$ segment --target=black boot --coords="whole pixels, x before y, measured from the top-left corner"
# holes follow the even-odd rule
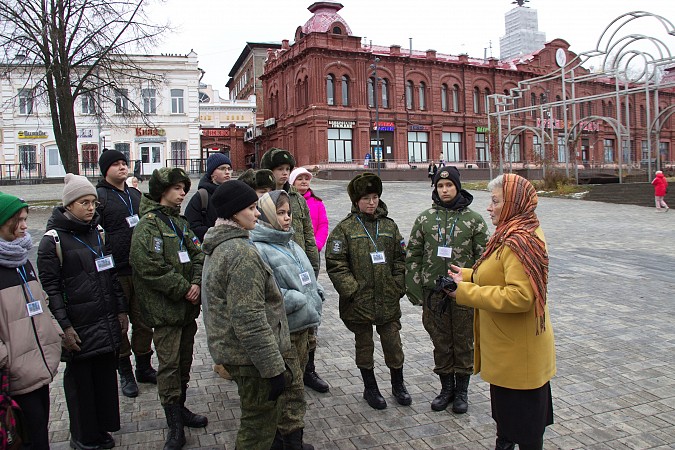
[[[439,375],[441,382],[441,390],[439,394],[431,403],[431,409],[435,411],[442,411],[446,409],[450,402],[454,400],[455,394],[455,384],[454,373]]]
[[[404,384],[403,371],[402,367],[398,369],[390,369],[391,376],[392,392],[397,401],[400,405],[407,406],[411,404],[412,400]]]
[[[314,390],[321,393],[325,393],[329,391],[329,385],[323,380],[318,375],[315,370],[315,366],[314,361],[315,351],[313,350],[309,352],[309,358],[304,372],[303,381],[304,385],[309,387]]]
[[[147,383],[157,384],[157,373],[155,369],[151,366],[151,360],[152,352],[145,355],[135,355],[136,365],[135,374],[138,382]]]
[[[514,450],[515,448],[515,443],[506,440],[498,437],[496,440],[495,450]]]
[[[130,398],[137,397],[139,392],[138,390],[138,386],[134,377],[130,359],[129,356],[125,358],[120,358],[119,361],[118,371],[120,379],[120,383],[123,395]]]
[[[387,406],[386,402],[379,390],[373,369],[364,369],[360,369],[363,379],[365,388],[364,391],[363,398],[367,400],[368,405],[375,409],[381,410],[386,408]]]
[[[277,429],[274,440],[270,448],[270,450],[283,450],[284,448],[283,440],[280,432]]]
[[[304,430],[300,429],[294,431],[287,435],[282,436],[284,450],[314,450],[313,446],[309,444],[303,443],[303,438]]]
[[[463,414],[467,412],[468,408],[468,388],[470,376],[469,374],[461,374],[455,373],[455,383],[456,385],[455,396],[452,409],[454,413]]]
[[[183,421],[181,413],[181,407],[178,403],[164,406],[164,409],[169,430],[166,441],[164,446],[164,450],[179,450],[184,446],[186,442],[183,425]]]
[[[184,425],[190,428],[201,428],[206,427],[208,423],[208,419],[206,416],[195,414],[185,407],[186,397],[187,385],[183,385],[182,390],[180,404],[182,419]]]

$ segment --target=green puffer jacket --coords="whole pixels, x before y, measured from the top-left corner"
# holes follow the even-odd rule
[[[148,326],[152,327],[167,326],[180,326],[188,324],[199,316],[201,306],[192,304],[184,298],[192,284],[201,285],[201,278],[204,256],[199,246],[199,242],[189,227],[187,219],[179,215],[179,209],[161,205],[144,194],[141,200],[140,207],[141,219],[133,232],[130,259],[130,263],[133,269],[133,281],[143,316]],[[159,217],[157,213],[163,213],[172,221],[176,229],[183,231],[184,236],[182,249],[188,251],[190,262],[184,264],[179,261],[180,240],[175,231]]]
[[[484,251],[488,237],[488,228],[481,215],[467,207],[459,210],[450,210],[434,204],[431,208],[422,212],[414,222],[407,248],[406,263],[406,281],[407,295],[410,302],[416,305],[422,305],[425,295],[433,289],[437,278],[442,275],[446,277],[451,264],[468,268],[472,267]],[[438,247],[452,247],[452,254],[451,258],[438,257]]]
[[[262,260],[254,245],[249,240],[248,231],[226,224],[212,227],[206,232],[203,248],[206,255],[202,296],[206,332],[209,350],[215,363],[231,366],[254,366],[262,378],[271,378],[285,371],[285,364],[282,355],[291,349],[289,329],[284,306],[284,301],[271,270]]]
[[[401,317],[400,299],[405,293],[404,273],[405,269],[405,243],[395,222],[387,216],[387,208],[384,202],[380,201],[375,214],[371,216],[359,212],[358,207],[354,205],[351,213],[336,226],[330,234],[326,246],[326,262],[327,272],[339,296],[340,317],[346,322],[369,323],[377,325],[388,323]],[[377,244],[377,250],[385,253],[385,264],[373,264],[370,254],[376,250],[368,233]]]
[[[306,254],[314,270],[316,276],[318,276],[320,265],[320,259],[312,224],[309,209],[305,198],[293,187],[287,183],[285,187],[288,187],[289,201],[291,206],[292,218],[292,227],[294,231],[293,241],[297,243]]]

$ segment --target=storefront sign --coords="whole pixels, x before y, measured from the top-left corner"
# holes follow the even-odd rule
[[[409,127],[409,131],[421,131],[426,132],[431,131],[431,127],[426,125],[410,125]]]
[[[354,128],[355,124],[355,121],[349,121],[333,120],[329,120],[328,123],[330,128]]]
[[[479,133],[487,133],[489,132],[489,128],[488,127],[478,126],[476,128],[476,132]]]
[[[394,131],[395,129],[395,124],[392,122],[377,122],[373,124],[373,130],[386,131]]]
[[[559,119],[545,119],[537,118],[537,122],[536,127],[542,127],[548,129],[552,128],[558,130],[564,129],[564,121]],[[591,132],[595,132],[600,131],[600,124],[596,121],[581,121],[578,128],[582,131]],[[571,129],[574,125],[571,119],[568,123],[568,128]]]
[[[91,129],[79,129],[77,134],[78,138],[92,138],[93,136],[93,130]]]
[[[202,129],[202,134],[203,136],[214,137],[226,137],[230,136],[230,130],[228,129],[221,128],[218,128],[214,129]]]
[[[18,131],[18,138],[21,139],[44,139],[48,137],[47,132],[46,132],[40,130],[36,131]]]
[[[135,130],[136,136],[165,136],[166,133],[164,129],[160,128],[136,128]]]

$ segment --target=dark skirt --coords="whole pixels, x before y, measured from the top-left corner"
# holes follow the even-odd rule
[[[539,388],[530,390],[516,390],[490,384],[492,416],[497,425],[497,437],[512,442],[520,444],[532,444],[541,442],[546,426],[553,424],[553,409],[550,383],[548,382]]]

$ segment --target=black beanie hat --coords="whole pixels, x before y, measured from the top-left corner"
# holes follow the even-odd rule
[[[356,204],[363,196],[374,193],[381,197],[382,191],[382,181],[375,173],[365,172],[354,177],[350,182],[348,186],[348,194],[353,204]]]
[[[258,197],[254,189],[244,182],[239,180],[233,180],[218,186],[212,195],[210,201],[213,205],[217,213],[218,218],[229,219],[235,214],[258,201]]]
[[[125,154],[117,150],[111,149],[103,151],[99,158],[99,162],[98,163],[100,168],[101,174],[105,177],[110,166],[115,162],[121,160],[125,161],[128,166],[128,160]]]
[[[191,184],[190,179],[184,170],[180,168],[172,168],[164,167],[153,171],[152,175],[149,180],[149,197],[157,202],[161,201],[162,194],[170,187],[181,182],[185,184],[185,189],[186,194],[190,190]]]
[[[268,169],[271,170],[283,164],[289,164],[292,171],[295,166],[296,162],[293,156],[289,151],[282,149],[276,148],[272,148],[265,153],[261,158],[260,167],[264,169]]]
[[[434,179],[434,186],[436,186],[439,180],[448,179],[453,183],[456,188],[458,193],[462,189],[461,185],[460,176],[459,170],[454,166],[445,166],[439,169]]]

